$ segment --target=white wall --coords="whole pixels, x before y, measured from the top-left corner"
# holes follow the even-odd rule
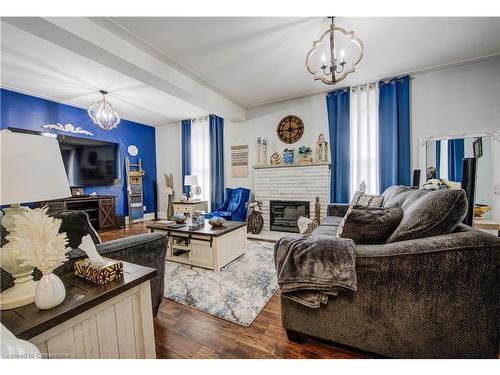
[[[487,129],[500,128],[500,58],[496,59],[434,72],[416,75],[411,84],[412,169],[418,168],[420,163],[420,154],[419,143],[421,137],[444,134],[480,131]]]
[[[160,218],[166,218],[166,196],[165,192],[166,188],[164,174],[173,173],[174,179],[174,187],[175,199],[178,200],[182,194],[181,176],[182,172],[181,155],[181,129],[179,121],[171,124],[164,125],[156,128],[157,172],[158,189],[159,211]]]
[[[255,107],[247,110],[247,120],[239,123],[230,123],[226,121],[224,127],[225,177],[226,187],[246,187],[253,189],[253,170],[252,166],[256,164],[256,143],[257,137],[268,138],[268,149],[267,156],[268,160],[275,151],[281,154],[285,148],[294,148],[297,155],[299,146],[310,146],[315,153],[315,144],[320,133],[324,133],[328,140],[328,124],[325,94],[319,94],[298,99],[294,99],[262,106]],[[293,114],[301,118],[304,123],[304,134],[299,141],[291,145],[281,142],[277,136],[276,129],[279,122],[284,116]],[[231,173],[231,145],[248,144],[249,148],[249,176],[245,178],[232,178]]]
[[[424,136],[462,132],[480,131],[491,128],[500,128],[500,58],[497,59],[443,70],[416,75],[411,84],[412,169],[420,168],[420,138]],[[225,180],[226,187],[246,187],[253,189],[253,166],[256,159],[256,137],[268,137],[268,159],[274,151],[281,153],[285,147],[293,147],[297,151],[299,146],[308,145],[313,148],[319,134],[324,133],[328,140],[328,125],[325,93],[256,107],[247,110],[247,121],[236,123],[226,120],[224,128]],[[164,180],[163,173],[174,173],[176,198],[181,191],[181,164],[180,123],[174,123],[157,128],[157,161],[160,203],[160,211],[165,213]],[[296,144],[287,145],[279,141],[276,134],[276,127],[281,118],[290,114],[298,115],[305,123],[305,134]],[[231,173],[230,146],[239,144],[249,144],[249,176],[245,178],[232,178]]]

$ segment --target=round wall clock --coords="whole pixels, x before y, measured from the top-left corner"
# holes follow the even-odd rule
[[[280,120],[277,129],[277,134],[280,140],[285,143],[290,144],[297,142],[302,136],[304,131],[304,125],[301,119],[294,115],[289,115]]]

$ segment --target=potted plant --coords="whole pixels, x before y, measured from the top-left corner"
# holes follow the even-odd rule
[[[313,162],[312,157],[312,149],[308,146],[301,146],[299,149],[299,157],[298,159],[299,163],[311,163]]]

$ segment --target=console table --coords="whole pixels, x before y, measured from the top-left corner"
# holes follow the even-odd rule
[[[60,277],[66,288],[66,298],[62,304],[50,310],[39,310],[33,303],[19,308],[1,311],[0,322],[18,338],[27,340],[36,345],[44,357],[53,358],[156,358],[150,286],[150,279],[156,276],[157,270],[123,261],[124,273],[122,278],[114,280],[103,286],[96,286],[71,274]]]
[[[111,229],[116,227],[117,222],[115,206],[115,197],[107,195],[97,195],[95,196],[86,195],[82,196],[75,196],[63,199],[40,202],[40,207],[48,206],[48,215],[55,214],[64,210],[73,210],[84,211],[88,214],[91,224],[96,230]]]
[[[491,220],[487,219],[477,219],[477,217],[474,221],[474,225],[473,223],[474,228],[488,230],[493,230],[497,231],[497,234],[499,238],[500,236],[500,221]]]
[[[201,211],[208,212],[208,201],[181,202],[177,201],[178,202],[173,202],[174,213],[184,213],[187,217],[192,217],[195,211]]]

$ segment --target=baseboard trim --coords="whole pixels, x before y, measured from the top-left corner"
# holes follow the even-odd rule
[[[153,220],[154,220],[155,216],[155,214],[153,213],[145,213],[144,216],[144,221]],[[129,217],[127,216],[125,217],[126,223],[127,224],[129,224]]]

